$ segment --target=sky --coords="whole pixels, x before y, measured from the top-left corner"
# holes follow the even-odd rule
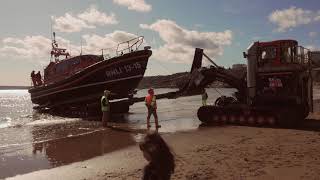
[[[278,39],[293,39],[298,40],[299,44],[313,50],[320,50],[320,1],[316,0],[193,0],[53,0],[1,0],[0,13],[0,85],[30,85],[30,71],[35,70],[43,70],[50,61],[52,31],[56,32],[59,47],[66,47],[73,56],[79,55],[82,43],[82,54],[101,54],[101,49],[114,47],[120,42],[138,36],[144,36],[144,46],[148,45],[152,47],[153,54],[149,61],[145,76],[174,74],[173,73],[190,71],[195,47],[203,48],[205,53],[221,66],[229,67],[237,63],[247,63],[241,54],[253,41],[270,41]]]

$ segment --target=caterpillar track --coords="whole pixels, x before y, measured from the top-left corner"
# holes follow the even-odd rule
[[[232,105],[224,107],[215,106],[211,105],[209,106],[203,106],[198,109],[197,115],[200,121],[204,123],[211,124],[211,123],[218,124],[229,124],[251,126],[268,126],[272,127],[276,126],[283,127],[294,127],[299,125],[305,117],[303,111],[298,109],[298,107],[277,107],[277,111],[275,112],[274,108],[266,107],[248,107],[244,105]]]

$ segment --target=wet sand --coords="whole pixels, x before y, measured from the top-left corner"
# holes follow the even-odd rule
[[[162,132],[162,135],[174,151],[176,159],[176,170],[173,175],[172,179],[251,179],[316,179],[320,177],[320,120],[309,120],[302,128],[298,129],[262,128],[257,127],[235,126],[220,126],[200,127],[196,130],[191,130],[183,132],[171,133]],[[8,179],[134,179],[140,179],[142,175],[142,169],[147,162],[144,160],[142,154],[136,144],[132,144],[125,148],[91,159],[47,170],[42,170]],[[315,117],[320,117],[316,113]],[[142,137],[142,132],[138,133]]]
[[[83,161],[127,148],[131,146],[135,146],[137,143],[147,132],[145,123],[128,124],[125,120],[118,117],[117,122],[110,122],[108,128],[103,128],[101,122],[95,121],[76,121],[68,123],[64,123],[27,127],[28,131],[32,132],[31,142],[5,145],[0,147],[0,179],[19,175],[41,170],[54,168],[71,164],[76,162]],[[186,131],[198,128],[200,122],[190,118],[186,118],[182,115],[183,119],[166,119],[160,121],[163,127],[159,131],[162,133],[174,133],[177,131]],[[9,131],[26,131],[26,128],[18,127],[14,127]],[[151,124],[154,128],[154,123]]]
[[[135,138],[130,134],[126,132],[120,132],[101,128],[94,131],[82,132],[75,135],[68,135],[49,140],[41,141],[32,144],[20,145],[16,147],[4,148],[1,149],[3,155],[0,160],[0,178],[13,176],[39,170],[52,168],[90,159],[94,157],[122,149],[136,144]]]

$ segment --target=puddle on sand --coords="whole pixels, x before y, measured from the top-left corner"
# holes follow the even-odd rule
[[[54,139],[36,142],[32,144],[0,149],[1,153],[0,166],[0,178],[11,177],[18,174],[22,174],[42,169],[46,169],[68,164],[89,159],[98,156],[136,144],[136,141],[134,137],[131,133],[124,132],[107,129],[99,129],[101,130],[90,131],[82,133],[78,133],[75,135],[71,135]]]

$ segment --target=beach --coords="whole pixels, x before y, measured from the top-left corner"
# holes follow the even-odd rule
[[[163,133],[162,136],[170,146],[175,154],[176,164],[176,169],[172,179],[250,179],[316,179],[320,177],[320,156],[318,152],[320,145],[320,134],[319,130],[301,129],[289,129],[265,128],[238,126],[220,126],[201,127],[197,130],[175,133]],[[124,149],[91,159],[48,170],[43,170],[7,179],[140,179],[143,172],[143,168],[146,163],[137,145],[132,145]],[[316,121],[312,123],[315,123],[319,126],[320,122]]]
[[[0,180],[156,180],[168,177],[168,173],[172,173],[169,179],[179,180],[320,180],[320,0],[296,1],[250,1],[224,0],[204,1],[132,0],[83,0],[79,1],[21,0],[3,0],[0,7],[0,70],[1,74],[0,81]],[[175,164],[174,172],[172,166],[172,153]],[[168,152],[166,142],[173,153]]]
[[[161,127],[158,131],[174,152],[176,161],[176,169],[171,179],[190,179],[194,180],[213,179],[318,179],[320,175],[320,156],[318,152],[320,145],[320,113],[314,113],[297,129],[288,129],[273,127],[253,127],[225,125],[227,124],[204,125],[196,118],[196,112],[201,102],[199,95],[172,100],[159,100],[159,114]],[[131,112],[125,118],[115,117],[115,121],[110,123],[108,128],[103,128],[100,121],[92,121],[60,118],[54,116],[49,118],[44,115],[33,115],[30,120],[20,117],[20,121],[31,121],[20,125],[12,118],[10,127],[2,129],[1,161],[0,166],[2,178],[13,179],[109,179],[126,179],[130,180],[141,179],[143,172],[143,168],[147,163],[139,149],[138,144],[147,132],[145,121],[145,108],[143,103],[138,103],[131,107]],[[209,90],[209,104],[217,95],[213,90]],[[315,110],[319,112],[319,102],[315,100]],[[224,89],[219,92],[229,93],[233,92]],[[318,97],[319,91],[315,91],[314,96]],[[11,134],[15,139],[10,138]]]

